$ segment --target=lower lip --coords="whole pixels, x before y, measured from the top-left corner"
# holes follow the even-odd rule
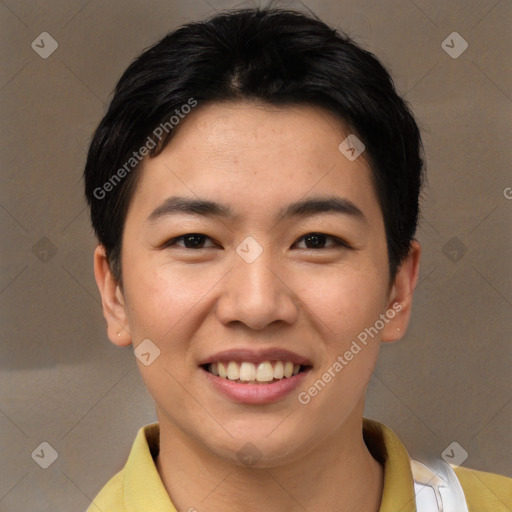
[[[214,375],[203,368],[201,370],[214,388],[223,395],[236,402],[248,404],[266,404],[275,402],[284,398],[293,392],[301,383],[310,369],[301,372],[296,375],[289,378],[283,378],[282,380],[267,384],[243,384],[223,378]]]

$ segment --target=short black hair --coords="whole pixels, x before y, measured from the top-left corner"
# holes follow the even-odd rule
[[[278,106],[311,105],[325,108],[340,119],[365,145],[364,155],[370,166],[385,225],[391,279],[408,253],[416,231],[419,213],[419,198],[423,177],[422,143],[419,129],[407,104],[397,93],[389,73],[373,54],[360,47],[346,34],[331,28],[315,16],[291,10],[268,7],[226,11],[203,21],[189,23],[168,34],[133,61],[117,83],[112,100],[91,141],[84,172],[86,196],[90,209],[92,224],[100,244],[104,246],[114,278],[121,280],[121,250],[123,229],[128,207],[136,187],[138,163],[144,158],[155,156],[166,146],[179,126],[179,122],[195,105],[222,101],[255,100]]]

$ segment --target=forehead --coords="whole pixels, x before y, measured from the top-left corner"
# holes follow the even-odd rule
[[[172,195],[207,198],[233,205],[232,211],[242,216],[246,213],[263,215],[262,203],[266,211],[282,211],[282,204],[313,196],[338,194],[365,208],[368,216],[378,215],[380,211],[372,182],[371,171],[363,154],[352,162],[338,148],[351,132],[340,119],[321,108],[308,105],[277,107],[255,102],[237,102],[215,103],[199,106],[183,120],[166,148],[156,157],[143,160],[136,192],[130,208],[147,210]]]
[[[169,148],[169,152],[182,156],[181,150],[195,147],[202,149],[203,153],[193,156],[198,159],[202,157],[211,158],[240,159],[248,163],[252,157],[256,169],[258,163],[280,160],[284,157],[290,162],[290,167],[295,163],[306,164],[310,163],[318,167],[325,167],[329,164],[331,155],[325,154],[325,148],[330,145],[335,151],[348,130],[340,120],[324,109],[307,105],[282,106],[278,107],[254,101],[212,103],[201,107],[183,122]]]

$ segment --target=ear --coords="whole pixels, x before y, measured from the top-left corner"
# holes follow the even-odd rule
[[[107,323],[107,331],[110,341],[115,344],[121,346],[126,346],[132,343],[126,311],[124,298],[120,284],[113,277],[104,247],[99,244],[94,251],[94,271],[96,282],[102,298],[103,313]]]
[[[396,274],[389,297],[389,302],[387,308],[389,321],[382,331],[382,342],[393,342],[401,339],[404,335],[408,326],[412,309],[413,295],[419,276],[419,268],[421,249],[419,242],[414,239],[411,243],[409,252],[406,258],[402,263]],[[391,319],[391,312],[395,313]]]

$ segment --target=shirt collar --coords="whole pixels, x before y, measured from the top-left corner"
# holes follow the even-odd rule
[[[138,432],[125,467],[124,494],[127,512],[140,512],[140,510],[149,510],[163,512],[177,512],[171,501],[158,472],[154,461],[159,450],[159,423],[154,423],[141,428]]]
[[[384,466],[384,481],[381,505],[379,512],[416,512],[414,488],[409,456],[404,446],[394,432],[383,424],[367,418],[363,418],[363,438],[372,456]],[[159,474],[154,461],[159,450],[159,423],[154,423],[141,428],[138,432],[125,467],[124,494],[127,511],[134,512],[141,510],[157,510],[161,512],[177,512],[170,500]]]
[[[363,438],[372,456],[384,466],[384,481],[380,512],[416,512],[414,485],[408,452],[398,437],[390,428],[379,422],[363,417]]]

